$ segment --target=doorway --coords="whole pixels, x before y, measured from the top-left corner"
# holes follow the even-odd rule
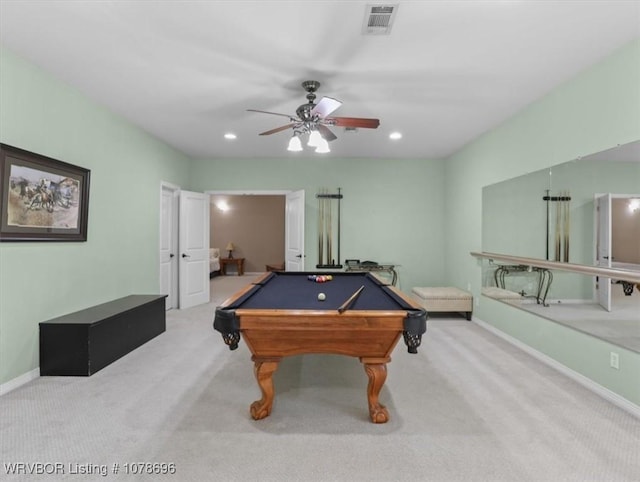
[[[281,265],[291,271],[300,271],[304,269],[304,212],[305,208],[304,191],[207,191],[211,198],[211,248],[220,248],[220,257],[227,258],[230,253],[225,249],[231,242],[234,249],[231,254],[234,258],[245,258],[243,264],[245,273],[260,273],[266,270],[267,265]]]
[[[168,295],[165,301],[165,306],[166,310],[174,309],[178,308],[178,267],[176,254],[178,249],[178,202],[179,190],[178,186],[163,182],[161,183],[160,222],[159,261],[160,289],[160,293]]]
[[[207,195],[183,190],[178,186],[162,181],[160,193],[159,246],[159,293],[167,295],[165,303],[166,310],[178,308],[183,309],[209,302],[208,276],[209,228],[209,200]]]
[[[243,268],[246,273],[255,273],[264,272],[266,264],[277,264],[284,263],[285,237],[285,196],[281,194],[237,195],[217,195],[211,194],[210,222],[210,248],[218,248],[220,252],[220,258],[224,260],[230,257],[236,260],[243,260]],[[223,261],[231,271],[227,274],[235,274],[237,270],[236,264]],[[230,247],[234,247],[232,251],[228,251]]]
[[[640,270],[640,209],[640,195],[606,193],[608,194],[595,194],[594,231],[594,264],[601,267]],[[612,284],[618,281],[603,277],[594,277],[594,283],[595,297],[605,310],[611,311],[613,302],[611,294]]]

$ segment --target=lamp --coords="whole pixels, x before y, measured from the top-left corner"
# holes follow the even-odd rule
[[[290,151],[294,152],[298,152],[303,150],[302,145],[300,139],[297,134],[294,134],[290,140],[288,146],[287,150]]]
[[[325,139],[321,138],[320,137],[320,141],[316,148],[315,152],[318,153],[329,153],[330,151],[328,143]]]
[[[233,257],[232,253],[235,248],[232,242],[228,242],[228,243],[225,249],[228,251],[228,258],[230,259],[234,258]]]
[[[312,130],[309,135],[309,138],[307,144],[310,147],[319,147],[321,143],[324,139],[323,139],[318,131],[319,130]]]
[[[329,144],[326,139],[325,140],[314,125],[310,123],[295,130],[293,135],[289,141],[287,150],[293,152],[299,152],[303,150],[302,143],[300,137],[303,134],[309,134],[306,146],[315,148],[315,153],[326,153],[330,152]]]

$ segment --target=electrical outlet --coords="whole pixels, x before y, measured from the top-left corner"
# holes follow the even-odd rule
[[[610,352],[610,367],[615,369],[619,369],[619,354],[615,352]]]
[[[471,284],[472,283],[468,282],[467,287],[467,291],[471,292]]]

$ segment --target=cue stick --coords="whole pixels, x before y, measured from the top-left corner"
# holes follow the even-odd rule
[[[328,234],[327,233],[327,229],[328,207],[326,195],[328,191],[325,187],[323,190],[323,242],[324,252],[325,256],[323,257],[322,264],[325,265],[327,264],[328,253],[329,247],[327,241]]]
[[[559,200],[556,200],[556,215],[555,238],[555,261],[560,261],[560,247],[561,243],[560,222],[560,217],[561,213]]]
[[[324,225],[323,206],[324,199],[321,195],[323,194],[321,189],[318,198],[318,243],[319,241],[318,249],[319,265],[323,265],[323,229]]]
[[[325,243],[326,229],[326,218],[327,214],[326,205],[326,199],[325,195],[327,191],[325,187],[322,190],[323,195],[322,200],[322,206],[323,220],[322,218],[323,225],[322,232],[322,236],[323,256],[321,260],[321,265],[325,265],[326,249]]]
[[[322,221],[322,239],[323,253],[323,257],[321,261],[321,265],[325,265],[326,247],[326,219],[327,215],[326,202],[326,189],[323,188],[322,193],[322,214],[323,212]]]
[[[569,263],[569,251],[570,245],[569,247],[570,237],[570,194],[568,190],[565,194],[565,215],[564,219],[565,223],[565,230],[564,261]]]
[[[331,198],[329,197],[327,198],[328,206],[328,216],[327,225],[328,223],[327,232],[327,265],[332,265],[332,205]]]
[[[563,261],[564,247],[565,236],[564,229],[564,191],[560,193],[559,205],[560,207],[560,250],[559,261]]]
[[[364,289],[364,285],[362,285],[359,289],[346,300],[338,309],[338,313],[342,314],[345,311],[350,308],[350,307],[355,301],[363,290]]]
[[[562,239],[561,248],[561,252],[560,261],[564,261],[565,252],[566,246],[565,220],[565,193],[563,190],[560,194],[561,218],[561,241]]]
[[[549,229],[550,207],[550,191],[548,188],[546,191],[546,246],[546,260],[549,260]]]
[[[340,246],[341,214],[340,208],[341,198],[341,188],[338,188],[338,199],[337,204],[338,202],[337,211],[337,254],[338,264],[340,264]]]

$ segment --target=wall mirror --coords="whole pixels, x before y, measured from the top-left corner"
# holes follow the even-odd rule
[[[482,188],[483,190],[482,251],[590,266],[599,266],[640,272],[640,140]],[[635,351],[640,352],[640,286],[620,280],[484,259],[483,264],[483,294]]]

